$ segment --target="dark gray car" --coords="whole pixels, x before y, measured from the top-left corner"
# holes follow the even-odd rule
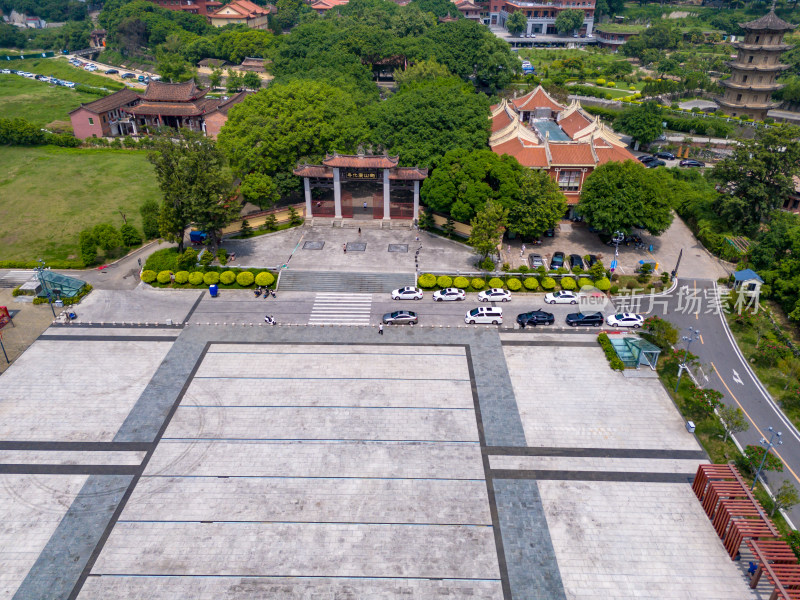
[[[545,266],[543,258],[540,254],[533,253],[530,254],[528,259],[530,268],[532,269],[536,269],[541,266]]]

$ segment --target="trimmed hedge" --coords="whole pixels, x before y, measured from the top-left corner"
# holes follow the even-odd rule
[[[488,285],[490,288],[502,288],[504,284],[502,280],[498,278],[494,277],[490,279],[489,278]]]
[[[189,274],[189,280],[188,280],[191,285],[199,285],[205,282],[205,277],[203,273],[197,272],[193,272]]]
[[[522,282],[517,278],[509,278],[506,282],[508,289],[512,291],[519,291],[522,287]]]
[[[560,282],[562,289],[567,290],[575,290],[577,286],[575,279],[568,277],[563,277]]]
[[[533,277],[527,277],[523,283],[525,288],[529,290],[535,290],[539,288],[539,283],[537,279]]]
[[[166,284],[171,282],[172,278],[172,271],[162,271],[157,274],[156,280],[161,284]]]
[[[613,370],[621,371],[625,369],[624,364],[618,357],[611,343],[607,334],[602,333],[598,335],[598,342],[601,346],[610,365]]]
[[[582,289],[587,286],[594,286],[593,280],[583,277],[578,280],[578,289]]]
[[[418,285],[422,288],[431,288],[435,286],[437,281],[436,277],[432,274],[422,274],[418,279]]]
[[[224,285],[231,285],[236,279],[236,274],[232,271],[224,271],[220,276],[220,282]]]
[[[255,277],[255,284],[258,286],[269,286],[273,284],[276,278],[270,273],[265,271],[258,273]]]
[[[470,281],[470,285],[473,289],[478,290],[480,290],[484,288],[486,284],[484,280],[485,279],[478,278],[474,278]]]
[[[178,284],[186,284],[189,279],[189,271],[178,271],[175,275],[175,282]]]
[[[142,282],[147,283],[151,283],[156,280],[157,274],[155,271],[149,270],[144,270],[141,274],[140,278]]]
[[[459,276],[453,279],[453,285],[458,288],[463,289],[468,288],[470,283],[467,277]]]
[[[236,280],[237,284],[243,287],[247,287],[253,284],[255,279],[254,274],[248,271],[245,271],[240,273],[236,276]]]
[[[595,287],[599,290],[604,292],[609,291],[611,287],[611,283],[609,279],[604,277],[599,279],[594,282]]]
[[[439,287],[444,288],[448,288],[452,286],[453,280],[450,276],[442,275],[437,278],[436,283]]]
[[[541,281],[541,287],[546,290],[553,290],[556,285],[555,279],[551,277],[544,277]]]
[[[211,271],[204,274],[200,274],[203,282],[207,285],[218,284],[220,279],[220,274],[215,271]]]

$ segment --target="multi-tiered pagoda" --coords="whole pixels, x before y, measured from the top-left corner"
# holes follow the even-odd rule
[[[735,117],[745,116],[757,120],[764,120],[768,110],[778,107],[779,103],[773,102],[771,98],[773,92],[784,86],[775,81],[781,72],[789,68],[789,65],[780,63],[780,54],[790,47],[783,42],[784,34],[795,27],[776,16],[771,10],[767,15],[754,21],[739,24],[746,32],[744,40],[733,44],[738,51],[736,59],[728,63],[732,71],[732,77],[720,82],[725,88],[724,96],[715,99],[724,112]]]

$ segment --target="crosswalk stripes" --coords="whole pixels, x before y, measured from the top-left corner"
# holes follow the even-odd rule
[[[15,270],[9,272],[2,276],[0,276],[0,288],[14,288],[34,278],[36,272],[28,270],[26,271],[20,270]]]
[[[312,308],[308,324],[312,325],[331,324],[345,324],[370,325],[372,299],[372,294],[345,294],[337,292],[321,292],[316,294],[314,304]]]

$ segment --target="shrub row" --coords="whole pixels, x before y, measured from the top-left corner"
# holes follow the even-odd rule
[[[66,307],[75,304],[77,304],[80,300],[91,292],[93,288],[91,285],[87,284],[77,295],[70,297],[61,297],[60,299]],[[48,299],[45,297],[37,297],[33,301],[34,305],[40,304],[44,304],[48,303]]]
[[[508,277],[504,280],[498,277],[491,277],[487,283],[484,279],[478,278],[468,279],[462,276],[453,278],[447,275],[436,276],[432,274],[422,274],[418,279],[418,286],[424,289],[455,287],[475,291],[480,291],[486,288],[506,288],[513,292],[523,289],[530,291],[535,291],[541,288],[546,291],[554,290],[559,285],[554,277],[546,276],[539,278],[533,277],[528,277],[523,280],[516,277]],[[587,277],[581,277],[576,280],[574,277],[562,277],[560,281],[561,289],[568,290],[581,289],[586,286],[595,286],[599,291],[607,292],[612,288],[610,280],[605,277],[593,281]]]
[[[153,270],[147,269],[141,272],[141,280],[148,284],[156,282],[162,285],[169,285],[174,279],[174,283],[181,285],[187,284],[194,286],[220,284],[229,286],[235,283],[240,287],[251,287],[254,283],[258,286],[271,286],[275,281],[275,276],[267,271],[261,271],[257,273],[247,270],[241,270],[235,271],[227,270],[220,273],[216,271],[208,271],[204,273],[200,271],[183,271],[173,272],[169,270],[164,270],[157,273]]]
[[[5,260],[0,262],[0,269],[37,269],[41,264],[36,261],[21,261]],[[55,269],[80,269],[84,267],[83,263],[80,261],[73,261],[64,260],[60,261],[49,261],[46,263],[48,268]]]
[[[607,334],[602,333],[598,335],[598,342],[601,346],[610,365],[613,370],[621,371],[625,368],[623,363],[616,354],[614,349]]]

